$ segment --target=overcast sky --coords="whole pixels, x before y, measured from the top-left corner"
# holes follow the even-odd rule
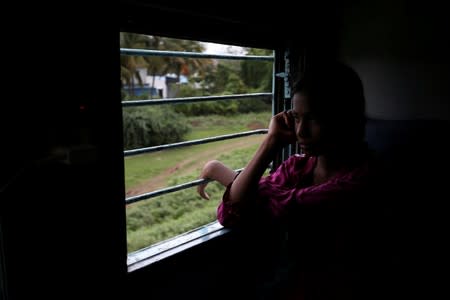
[[[229,45],[213,43],[208,43],[204,42],[205,49],[204,53],[219,54],[245,54],[245,51],[243,47]]]

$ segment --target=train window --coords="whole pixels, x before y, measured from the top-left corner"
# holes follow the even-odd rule
[[[137,269],[141,263],[150,264],[152,257],[167,255],[226,232],[216,220],[216,210],[224,190],[219,184],[212,182],[208,188],[211,200],[206,202],[197,195],[195,187],[203,181],[198,179],[202,166],[209,160],[218,159],[238,170],[248,162],[267,131],[267,125],[273,112],[274,50],[234,46],[125,32],[120,32],[121,82],[125,176],[128,262],[129,270]]]

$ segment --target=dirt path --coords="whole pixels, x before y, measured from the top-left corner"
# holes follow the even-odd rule
[[[231,140],[213,147],[197,152],[159,174],[140,184],[131,188],[126,191],[126,197],[134,196],[152,191],[167,186],[167,182],[170,177],[174,175],[181,176],[191,173],[200,168],[208,161],[216,158],[221,154],[234,150],[252,146],[261,143],[263,136],[259,135],[257,136],[252,136],[242,139]]]

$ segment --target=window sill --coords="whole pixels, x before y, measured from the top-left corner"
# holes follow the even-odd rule
[[[128,254],[127,260],[128,272],[132,272],[168,257],[202,243],[211,240],[228,232],[230,229],[225,228],[216,221],[175,237],[136,251]]]

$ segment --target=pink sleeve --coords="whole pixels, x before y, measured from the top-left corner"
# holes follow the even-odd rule
[[[261,179],[259,185],[259,193],[258,198],[261,196],[260,191],[265,189],[268,187],[272,187],[271,190],[276,194],[277,189],[289,185],[288,182],[293,168],[296,160],[293,156],[281,164],[279,168],[273,173]],[[240,220],[241,216],[243,212],[243,208],[241,204],[231,204],[229,200],[229,194],[232,183],[228,185],[224,194],[221,202],[217,210],[217,216],[219,223],[226,227],[230,227],[236,225]]]
[[[287,185],[280,185],[269,182],[260,182],[259,191],[259,197],[260,205],[265,206],[267,211],[271,218],[278,219],[286,215],[292,205],[299,206],[304,206],[321,205],[329,207],[345,205],[351,201],[355,200],[355,195],[359,195],[367,186],[367,168],[364,166],[353,171],[340,174],[331,179],[323,184],[304,187],[300,187]]]
[[[217,209],[217,218],[220,224],[226,227],[231,227],[235,225],[239,222],[241,213],[240,204],[231,204],[229,200],[229,194],[233,181],[226,188],[222,200]]]
[[[260,180],[256,203],[263,213],[269,218],[274,220],[282,218],[286,215],[292,205],[317,205],[321,204],[330,205],[336,205],[336,200],[348,201],[351,195],[356,193],[364,187],[365,169],[359,169],[336,177],[323,184],[306,187],[298,187],[298,182],[302,179],[296,171],[296,165],[299,161],[289,159],[278,168],[276,172]],[[225,227],[233,226],[239,223],[243,210],[241,204],[230,204],[228,196],[232,183],[230,183],[225,192],[221,203],[218,208],[218,221]],[[303,164],[303,168],[309,165]]]

